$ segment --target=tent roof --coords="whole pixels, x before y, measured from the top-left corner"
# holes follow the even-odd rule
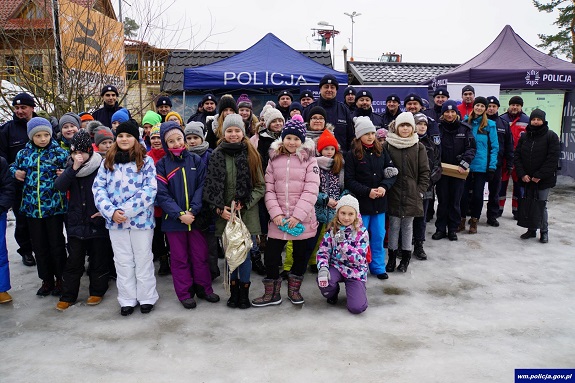
[[[303,55],[287,45],[273,34],[269,33],[255,44],[246,50],[236,55],[211,64],[200,67],[184,69],[184,89],[188,90],[197,89],[223,89],[246,88],[297,88],[302,83],[318,83],[325,74],[333,74],[341,84],[347,83],[347,74],[326,67]]]
[[[500,83],[502,88],[555,88],[559,87],[566,88],[572,88],[575,83],[570,81],[566,83],[567,78],[563,76],[563,81],[557,77],[551,77],[560,75],[571,76],[575,81],[575,64],[550,56],[532,47],[513,31],[511,26],[507,25],[492,43],[475,57],[455,68],[451,71],[437,77],[437,79],[446,79],[450,82],[495,83]]]
[[[184,83],[184,69],[189,68],[207,65],[220,61],[224,59],[241,53],[243,51],[188,50],[173,50],[169,55],[161,85],[161,91],[169,93],[182,92]],[[330,51],[304,50],[306,51],[297,51],[305,56],[330,69],[332,65],[331,55]]]

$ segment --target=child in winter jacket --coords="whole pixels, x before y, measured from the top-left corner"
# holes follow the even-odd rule
[[[208,204],[212,212],[217,213],[215,236],[221,237],[225,227],[232,215],[231,206],[232,201],[235,201],[235,209],[240,211],[242,219],[251,235],[261,235],[258,207],[259,200],[263,197],[265,190],[263,174],[261,168],[261,159],[257,151],[246,136],[245,127],[242,118],[239,114],[231,113],[224,118],[222,129],[222,139],[210,158],[203,194],[203,201]],[[249,295],[251,268],[251,260],[247,253],[246,258],[229,276],[231,291],[231,295],[227,302],[227,307],[245,309],[251,307]]]
[[[338,295],[340,290],[339,283],[344,282],[346,288],[347,308],[352,314],[359,314],[366,310],[368,305],[366,290],[366,285],[368,268],[367,263],[367,256],[369,244],[369,235],[362,222],[359,212],[359,201],[351,195],[347,195],[338,200],[336,214],[328,226],[316,256],[318,268],[318,285],[323,296],[327,298],[327,302],[335,305],[338,300]]]
[[[384,147],[388,152],[399,173],[393,188],[388,192],[388,211],[390,218],[390,222],[388,238],[388,260],[386,268],[386,272],[394,272],[396,265],[396,259],[399,254],[398,246],[400,232],[402,242],[401,261],[397,271],[406,272],[412,255],[413,217],[423,217],[423,197],[429,185],[429,165],[425,146],[419,142],[419,138],[415,131],[416,127],[414,117],[411,112],[402,112],[389,126],[389,130]]]
[[[72,138],[79,130],[81,126],[81,121],[80,117],[76,114],[71,112],[67,112],[61,117],[59,121],[59,127],[60,131],[58,135],[59,143],[62,148],[69,152],[70,152],[70,142]]]
[[[192,309],[196,307],[194,292],[201,298],[213,303],[219,302],[219,296],[213,292],[208,261],[208,246],[203,234],[194,224],[201,211],[203,187],[206,171],[206,167],[198,155],[188,152],[186,148],[184,134],[178,122],[166,121],[161,126],[162,144],[167,153],[157,164],[157,171],[158,189],[157,200],[164,213],[162,228],[166,235],[170,244],[171,254],[171,266],[175,291],[178,298],[186,309]]]
[[[209,164],[209,160],[213,150],[209,146],[204,137],[204,123],[197,121],[191,121],[185,127],[184,132],[187,149],[190,152],[198,155],[207,169]],[[221,275],[218,264],[219,246],[219,242],[215,235],[215,222],[212,217],[207,206],[202,206],[204,213],[204,217],[207,221],[205,227],[200,228],[202,231],[208,244],[210,273],[212,281]]]
[[[97,174],[92,189],[96,206],[106,221],[113,247],[117,278],[118,300],[121,307],[120,314],[124,316],[131,315],[136,305],[140,303],[140,311],[145,314],[151,312],[158,298],[151,247],[155,222],[153,216],[153,208],[157,190],[156,173],[152,158],[146,155],[146,148],[139,143],[140,135],[138,126],[132,119],[118,125],[116,129],[117,137],[116,141],[108,153]]]
[[[156,206],[154,208],[154,214],[155,224],[152,245],[152,252],[154,256],[154,261],[159,260],[160,264],[158,272],[158,275],[162,276],[170,274],[170,269],[169,248],[167,244],[166,237],[162,229],[162,210],[156,202]],[[156,165],[160,159],[166,155],[160,136],[160,123],[158,123],[151,128],[149,140],[151,148],[148,152],[148,154],[154,161],[154,165]]]
[[[306,251],[308,240],[313,240],[318,226],[314,209],[319,189],[319,171],[315,154],[315,145],[311,139],[306,139],[306,127],[303,122],[293,119],[287,122],[281,133],[280,140],[275,141],[270,148],[270,158],[265,176],[266,184],[265,202],[271,218],[268,228],[268,241],[264,255],[267,276],[263,281],[265,289],[264,295],[252,301],[253,305],[259,307],[281,304],[280,291],[282,280],[279,276],[279,267],[281,263],[281,253],[288,240],[292,240],[294,261],[288,281],[289,286],[288,297],[293,304],[303,304],[304,300],[299,291],[308,262],[309,255]]]
[[[11,288],[10,281],[8,254],[6,243],[7,212],[13,204],[15,193],[15,182],[13,178],[10,174],[7,162],[3,157],[0,157],[0,304],[11,302],[12,298],[8,292]]]
[[[413,239],[414,245],[413,256],[420,260],[427,260],[427,255],[423,247],[425,239],[426,233],[427,213],[428,215],[429,205],[434,203],[434,187],[441,177],[442,172],[441,163],[441,154],[439,142],[435,140],[427,133],[428,123],[428,117],[422,113],[416,113],[414,117],[417,133],[419,137],[419,142],[425,146],[430,170],[430,181],[429,186],[423,197],[423,217],[414,217],[413,230]]]
[[[372,261],[369,266],[371,274],[376,275],[378,279],[388,279],[385,264],[384,240],[385,234],[385,213],[387,209],[387,193],[395,183],[397,172],[389,155],[383,148],[380,142],[376,140],[376,129],[368,116],[354,117],[356,137],[353,142],[351,149],[347,154],[345,165],[345,187],[358,199],[364,226],[369,230],[372,256]]]
[[[10,167],[10,172],[16,180],[24,183],[20,212],[27,217],[33,250],[36,256],[38,274],[43,284],[36,294],[43,296],[52,295],[59,296],[61,292],[61,279],[67,256],[63,231],[64,216],[67,210],[67,202],[66,195],[56,189],[54,183],[58,175],[65,167],[68,154],[52,137],[52,124],[47,120],[40,117],[33,117],[27,124],[28,135],[30,140],[24,149],[19,151],[14,162]]]
[[[71,153],[65,170],[55,181],[55,187],[63,193],[69,192],[69,202],[66,226],[69,256],[63,273],[62,294],[56,308],[59,312],[66,310],[77,300],[80,284],[80,280],[84,272],[86,253],[89,258],[88,274],[89,278],[89,296],[86,305],[96,305],[100,303],[108,288],[109,262],[112,257],[112,248],[108,231],[105,226],[105,221],[96,208],[92,191],[92,186],[101,164],[102,158],[99,153],[94,152],[88,132],[82,129],[70,139],[70,149]]]

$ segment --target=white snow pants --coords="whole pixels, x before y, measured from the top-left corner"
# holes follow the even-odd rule
[[[159,297],[156,288],[156,281],[154,273],[153,256],[151,249],[153,234],[153,229],[143,230],[132,230],[128,229],[118,230],[111,229],[109,232],[114,254],[114,260],[117,276],[118,301],[121,307],[128,306],[136,307],[137,303],[144,304],[155,304]]]

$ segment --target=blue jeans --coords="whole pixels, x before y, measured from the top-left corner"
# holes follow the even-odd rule
[[[238,279],[243,283],[249,283],[250,281],[251,272],[252,266],[251,257],[248,249],[248,253],[244,262],[237,268],[232,272],[231,276],[231,280]]]
[[[374,215],[366,215],[362,216],[364,226],[365,226],[369,233],[371,253],[372,253],[372,261],[369,265],[369,267],[371,274],[377,275],[385,273],[385,261],[384,240],[386,231],[385,228],[385,213],[381,213]]]

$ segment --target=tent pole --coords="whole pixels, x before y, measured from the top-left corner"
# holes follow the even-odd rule
[[[186,107],[186,92],[184,89],[183,94],[183,101],[182,99],[183,107],[183,115],[182,117],[185,121],[186,117],[186,113],[185,115]]]

